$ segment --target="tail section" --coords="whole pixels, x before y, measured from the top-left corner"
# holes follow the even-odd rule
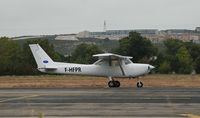
[[[37,64],[39,70],[40,69],[56,69],[54,62],[47,54],[40,46],[39,44],[30,44],[29,46],[31,50]]]

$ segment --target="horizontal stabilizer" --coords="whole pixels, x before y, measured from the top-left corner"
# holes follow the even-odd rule
[[[46,66],[42,68],[38,68],[38,69],[42,69],[51,70],[56,70],[57,68],[58,67],[50,66]]]

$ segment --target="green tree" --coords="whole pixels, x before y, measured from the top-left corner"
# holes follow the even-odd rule
[[[188,50],[193,59],[194,60],[199,57],[200,53],[200,44],[196,44],[192,42],[185,42],[185,46]]]
[[[193,68],[197,71],[195,72],[200,73],[200,44],[196,44],[191,42],[187,42],[186,45],[187,48],[193,60]]]
[[[197,73],[200,74],[200,56],[196,58],[195,62],[195,66],[194,67]]]
[[[179,49],[181,47],[184,45],[184,42],[180,40],[176,39],[168,39],[164,41],[164,44],[166,48],[166,53],[170,55],[175,55],[176,53]]]
[[[128,37],[122,38],[124,39],[119,40],[119,47],[115,52],[122,55],[126,55],[131,56],[133,57],[133,61],[138,62],[149,62],[149,58],[156,55],[157,53],[157,49],[153,45],[150,40],[147,39],[141,36],[139,33],[135,32],[130,32]]]
[[[192,60],[191,56],[186,48],[187,47],[182,46],[184,47],[179,48],[179,50],[177,52],[176,57],[178,61],[177,64],[178,62],[178,73],[182,73],[187,74],[191,73],[192,69]]]
[[[182,41],[175,39],[168,39],[164,41],[165,50],[162,53],[161,51],[162,55],[162,58],[157,60],[160,60],[159,65],[158,63],[159,67],[160,68],[163,68],[159,66],[163,66],[167,61],[169,65],[170,63],[170,70],[168,71],[179,73],[190,73],[185,71],[187,70],[188,71],[192,68],[190,66],[190,69],[188,67],[188,70],[183,68],[188,65],[186,64],[182,65],[183,63],[187,63],[183,61],[185,61],[182,57],[182,56],[186,56],[189,55],[189,59],[191,59],[186,61],[192,62],[191,61],[192,59],[189,52],[188,51],[185,47],[185,43]],[[162,71],[163,73],[162,69],[160,70],[159,68],[159,71]],[[185,53],[182,52],[184,51]],[[184,46],[184,50],[183,48]],[[185,54],[186,53],[188,54]]]
[[[21,71],[22,66],[21,66],[23,62],[21,55],[22,55],[22,51],[20,46],[14,41],[6,37],[2,37],[1,39],[0,37],[0,66],[1,64],[0,70],[0,74],[3,75],[7,75],[11,74],[14,75],[18,74],[22,74]]]
[[[170,62],[164,61],[164,62],[160,64],[159,68],[159,72],[162,73],[170,73],[171,71],[171,67]]]
[[[78,45],[72,54],[71,58],[71,62],[78,63],[85,63],[83,64],[88,63],[86,64],[91,63],[92,63],[96,61],[97,60],[93,57],[91,56],[98,53],[102,53],[102,52],[96,45],[90,44],[92,45],[88,44],[81,44],[79,45]]]

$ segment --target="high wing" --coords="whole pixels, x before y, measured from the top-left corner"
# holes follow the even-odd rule
[[[124,56],[111,53],[105,53],[101,54],[97,54],[92,56],[97,57],[100,59],[108,59],[112,60],[121,59],[132,59],[132,57],[128,56]]]
[[[125,56],[123,56],[111,53],[106,53],[102,54],[97,54],[92,56],[97,57],[99,58],[99,62],[100,61],[103,60],[107,61],[109,64],[109,66],[113,66],[112,63],[113,60],[117,60],[119,64],[120,70],[121,68],[122,75],[126,76],[125,75],[125,72],[122,65],[122,61],[125,60],[129,60],[133,57]],[[96,62],[97,64],[98,62],[98,61]]]

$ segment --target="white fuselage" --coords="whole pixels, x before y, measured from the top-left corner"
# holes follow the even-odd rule
[[[144,64],[134,63],[130,60],[132,57],[118,55],[110,53],[108,53],[93,55],[94,57],[98,57],[99,60],[94,63],[95,64],[88,65],[84,64],[64,63],[58,62],[54,62],[40,46],[39,44],[29,44],[30,48],[37,64],[38,70],[45,73],[65,74],[85,75],[100,76],[105,76],[110,78],[115,77],[130,77],[128,78],[144,75],[150,72],[154,67],[148,64]]]
[[[92,65],[81,64],[65,63],[55,62],[57,69],[38,69],[39,71],[47,73],[67,74],[85,75],[99,76],[114,77],[135,77],[140,76],[146,74],[150,72],[148,68],[152,65],[147,64],[143,64],[131,63],[126,65],[124,64],[121,65],[121,68],[118,64],[117,66],[101,65],[91,64]]]

